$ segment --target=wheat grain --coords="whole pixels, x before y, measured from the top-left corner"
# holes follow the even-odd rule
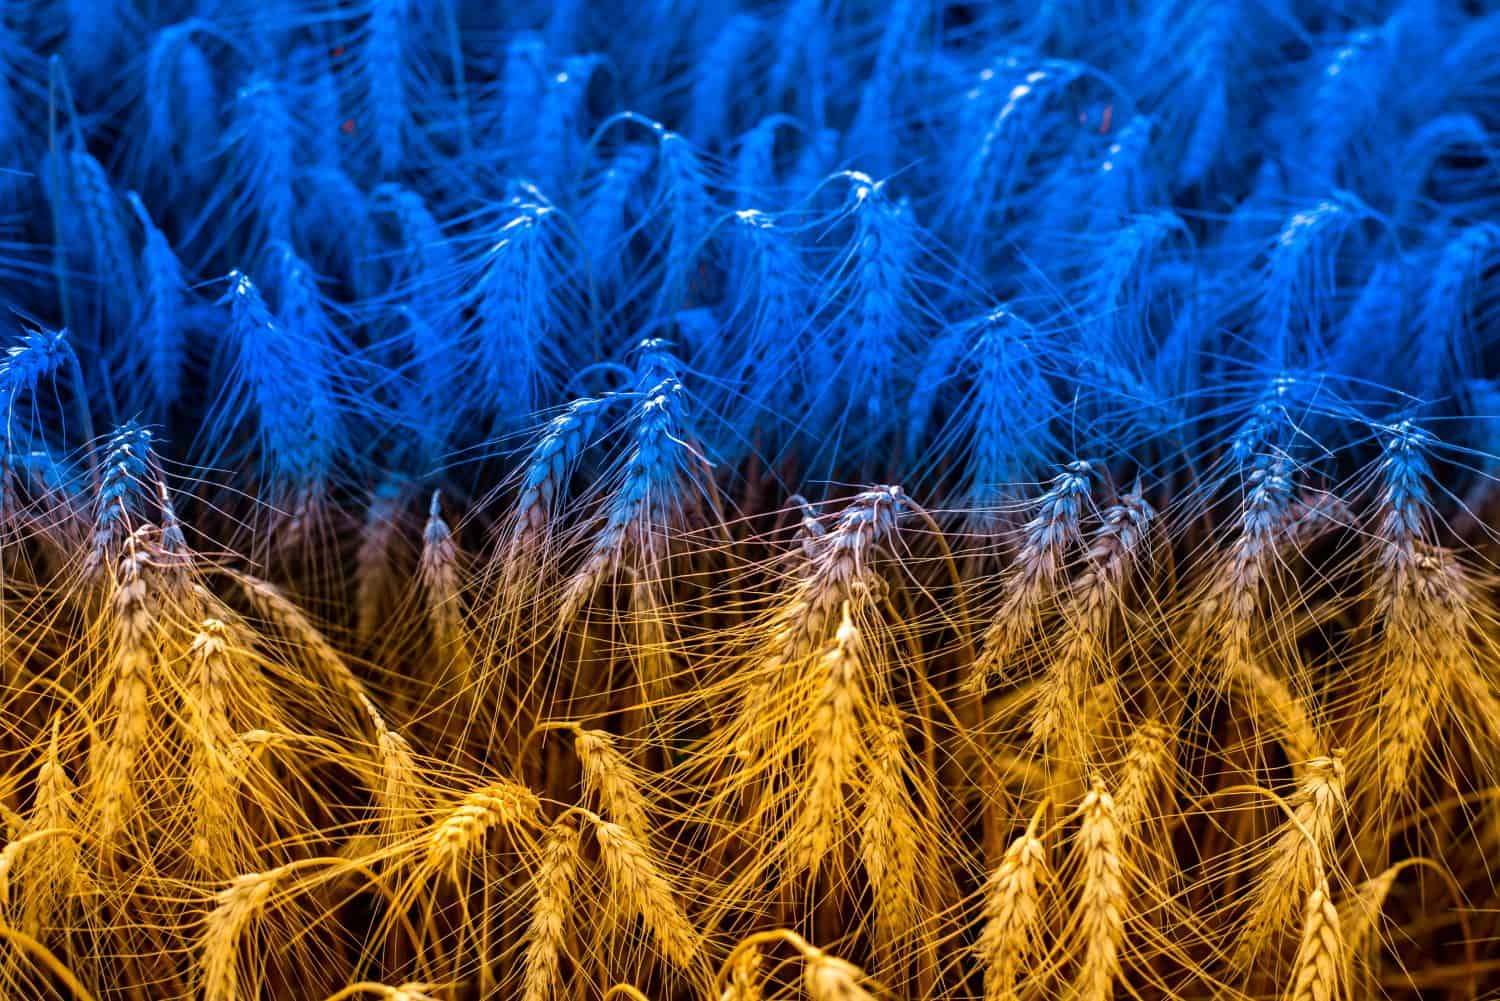
[[[836,641],[821,659],[822,686],[809,725],[808,738],[810,760],[801,813],[797,820],[792,840],[795,865],[816,875],[833,846],[837,844],[843,827],[846,785],[854,779],[861,745],[859,713],[862,705],[859,635],[850,618],[847,604]]]
[[[242,936],[271,898],[280,869],[238,876],[215,895],[213,906],[205,917],[198,952],[199,975],[204,1001],[245,1001],[259,995],[259,991],[242,991],[241,975],[244,959],[240,947]]]
[[[1255,961],[1297,912],[1298,903],[1315,888],[1320,875],[1334,856],[1336,835],[1345,805],[1345,769],[1341,751],[1336,750],[1330,755],[1305,762],[1301,784],[1293,801],[1293,817],[1283,824],[1261,869],[1242,930],[1236,958],[1242,969]]]
[[[870,763],[860,835],[860,853],[875,900],[875,932],[887,952],[912,933],[920,921],[919,882],[923,877],[918,858],[924,840],[919,828],[907,782],[907,742],[898,716],[892,712],[881,713],[872,735],[873,751]]]

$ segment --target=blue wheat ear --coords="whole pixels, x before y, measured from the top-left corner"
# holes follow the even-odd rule
[[[1372,428],[1381,436],[1382,454],[1375,468],[1379,492],[1378,507],[1380,514],[1379,537],[1408,552],[1428,535],[1427,524],[1431,503],[1428,483],[1433,476],[1427,456],[1438,440],[1430,432],[1409,420],[1401,420],[1390,426]]]
[[[1117,134],[1093,172],[1092,215],[1096,229],[1145,210],[1159,200],[1159,173],[1151,157],[1155,122],[1145,115],[1132,116]]]
[[[133,519],[139,517],[146,499],[154,501],[165,497],[165,491],[156,489],[160,478],[154,463],[151,432],[131,420],[112,431],[104,441],[99,484],[95,499],[95,512],[92,542],[86,562],[86,572],[90,574],[107,565],[122,543],[134,530]]]
[[[173,192],[203,183],[221,134],[219,89],[210,59],[194,38],[197,33],[216,38],[214,27],[200,20],[188,20],[159,30],[153,35],[146,57],[145,88],[141,100],[146,118],[141,131],[138,176]]]
[[[600,398],[586,397],[574,400],[548,422],[528,457],[516,503],[516,520],[511,542],[513,548],[545,534],[553,523],[573,472],[583,453],[592,442],[598,422],[606,409],[616,401],[617,397],[605,396]]]
[[[1268,256],[1257,306],[1257,349],[1268,364],[1277,368],[1322,358],[1340,288],[1339,259],[1347,244],[1357,240],[1359,226],[1371,217],[1369,209],[1349,193],[1341,192],[1287,218]]]
[[[320,499],[333,478],[336,462],[344,446],[336,388],[326,348],[314,331],[290,330],[273,314],[248,276],[236,270],[229,275],[230,288],[220,303],[230,305],[230,320],[226,347],[233,353],[229,388],[216,406],[217,416],[205,430],[221,441],[232,440],[233,429],[247,418],[254,423],[256,447],[261,470],[274,504],[288,499],[297,504],[296,517]]]
[[[366,299],[376,296],[384,287],[378,260],[379,243],[368,197],[342,168],[334,165],[312,165],[298,173],[294,245],[329,278],[344,278],[356,296]],[[283,240],[272,240],[267,243],[288,244]]]
[[[344,117],[344,101],[326,46],[297,45],[287,61],[283,77],[287,108],[298,131],[293,145],[305,165],[317,167],[342,167],[344,160],[344,146],[347,135],[341,127],[347,124],[358,137],[360,121]]]
[[[186,363],[186,340],[192,321],[188,288],[181,263],[166,238],[154,223],[140,197],[134,192],[128,192],[127,198],[145,233],[145,242],[141,253],[142,293],[138,301],[134,327],[136,336],[127,340],[138,354],[134,361],[144,372],[146,385],[150,387],[153,406],[163,414],[177,402],[181,389],[181,377]]]
[[[500,108],[498,124],[500,147],[504,157],[520,166],[524,166],[534,130],[534,115],[541,105],[548,81],[548,53],[544,40],[531,32],[518,32],[505,47],[503,74],[500,79],[496,103]]]
[[[850,147],[860,151],[861,161],[882,174],[902,165],[898,161],[902,109],[897,106],[902,93],[898,87],[914,53],[919,49],[926,0],[895,0],[887,9],[871,66],[860,92],[859,103],[849,130]]]
[[[8,346],[0,360],[0,406],[4,407],[5,429],[5,453],[8,457],[16,451],[15,439],[20,434],[30,432],[32,426],[29,422],[25,428],[17,428],[19,402],[25,395],[35,393],[44,381],[52,379],[64,368],[68,368],[75,381],[74,393],[84,393],[78,361],[69,342],[66,330],[36,329],[23,334],[19,343]],[[80,431],[92,437],[86,424]],[[81,401],[86,414],[86,401]]]
[[[715,210],[709,194],[707,175],[693,146],[683,136],[658,127],[658,193],[665,202],[666,228],[660,310],[667,311],[692,302],[696,283],[698,254]]]
[[[906,362],[908,332],[920,315],[914,260],[920,249],[920,237],[908,204],[890,198],[883,184],[857,172],[848,172],[853,235],[821,293],[829,300],[830,324],[837,338],[836,350],[849,413],[856,415],[867,431],[878,430],[895,415],[890,411],[898,365]]]
[[[569,56],[563,61],[562,69],[548,79],[538,118],[532,129],[524,157],[524,172],[544,190],[561,191],[570,188],[583,153],[582,126],[587,110],[590,86],[604,62],[598,55]]]
[[[619,123],[634,123],[650,130],[657,141],[655,189],[643,213],[648,216],[660,214],[659,224],[648,229],[658,249],[661,270],[654,310],[658,318],[670,316],[682,308],[697,305],[702,291],[699,267],[700,255],[716,211],[711,193],[708,171],[694,146],[684,136],[667,128],[661,123],[629,111],[616,114],[601,124],[595,133],[595,143],[606,130]]]
[[[228,217],[242,224],[253,219],[253,226],[244,227],[252,234],[246,249],[253,253],[275,239],[286,243],[293,238],[295,222],[295,183],[297,172],[294,145],[296,130],[278,83],[260,76],[241,87],[235,98],[224,154],[235,189]]]
[[[976,109],[965,114],[980,114],[987,120],[984,128],[954,150],[959,159],[951,169],[952,182],[942,215],[945,227],[951,226],[961,234],[964,248],[971,247],[992,220],[992,211],[1003,216],[1013,211],[1011,200],[1031,174],[1026,165],[1049,138],[1048,106],[1050,101],[1087,73],[1085,66],[1061,60],[1046,60],[1025,71],[1021,63],[1002,65],[1003,84],[980,87],[966,95],[966,101],[989,104],[993,110]]]
[[[505,217],[483,257],[481,273],[462,298],[470,318],[463,337],[475,360],[482,411],[493,415],[501,426],[516,426],[547,398],[565,361],[567,345],[560,342],[568,309],[565,260],[559,247],[561,220],[557,211],[536,189],[523,189],[504,204]]]
[[[68,0],[52,7],[63,20],[62,56],[79,91],[89,105],[101,103],[108,99],[111,90],[119,81],[128,62],[127,52],[136,50],[141,26],[139,17],[131,5],[105,0]]]
[[[1430,399],[1475,374],[1486,346],[1477,340],[1484,317],[1475,315],[1485,272],[1493,266],[1500,244],[1500,228],[1484,223],[1465,228],[1435,251],[1423,271],[1428,277],[1418,302],[1413,330],[1412,364],[1409,388],[1419,396]]]
[[[1386,384],[1392,376],[1392,367],[1402,356],[1403,320],[1409,309],[1405,266],[1398,257],[1382,257],[1376,262],[1339,325],[1339,329],[1330,349],[1326,370],[1335,377],[1360,381],[1370,384]]]
[[[1251,22],[1255,6],[1232,0],[1205,3],[1198,0],[1156,3],[1143,20],[1140,65],[1133,76],[1140,86],[1142,104],[1151,107],[1161,120],[1160,136],[1170,145],[1171,180],[1178,189],[1202,182],[1217,164],[1240,155],[1234,144],[1239,131],[1235,126],[1245,113],[1238,108],[1241,87],[1257,82],[1247,78],[1245,65],[1257,47],[1274,43],[1276,32],[1272,17],[1265,18],[1271,24]]]
[[[1050,429],[1059,405],[1046,375],[1046,356],[1052,348],[1033,327],[1003,306],[975,319],[953,326],[935,341],[913,396],[913,408],[925,408],[938,383],[950,380],[962,387],[961,393],[952,393],[938,432],[929,451],[922,451],[917,435],[908,440],[908,450],[912,456],[926,455],[938,460],[952,457],[960,472],[955,500],[984,520],[1015,484],[1027,482],[1057,448]],[[927,415],[913,411],[910,419],[913,430],[927,423]]]
[[[1394,189],[1392,215],[1399,221],[1423,219],[1435,202],[1464,217],[1483,217],[1494,210],[1500,178],[1500,153],[1486,128],[1475,115],[1465,112],[1453,112],[1434,117],[1415,130],[1405,140],[1390,186]],[[1443,162],[1449,159],[1461,166],[1448,166]]]
[[[825,57],[832,43],[829,37],[829,20],[824,9],[824,0],[788,0],[776,31],[776,39],[770,47],[773,57],[769,72],[766,96],[772,110],[786,110],[782,106],[789,90],[796,90],[803,104],[815,114],[808,119],[820,127],[823,123]]]
[[[725,20],[714,39],[703,51],[695,66],[691,88],[687,131],[697,143],[706,147],[717,146],[736,126],[736,104],[730,95],[734,92],[752,92],[755,86],[748,80],[756,74],[755,60],[766,49],[760,43],[764,29],[762,22],[752,15],[735,13]]]
[[[411,83],[413,57],[410,20],[411,0],[370,0],[365,28],[362,68],[365,99],[359,119],[368,121],[373,143],[378,174],[388,178],[402,168],[406,160],[408,143],[414,129],[408,96]]]
[[[48,154],[48,163],[43,171],[56,220],[59,260],[66,272],[60,277],[64,311],[89,339],[101,338],[105,330],[129,316],[136,290],[135,257],[116,195],[104,167],[88,151],[77,147],[64,154],[60,151]]]
[[[776,145],[779,131],[785,127],[801,128],[801,123],[789,116],[779,113],[764,117],[752,128],[739,137],[735,153],[731,189],[740,204],[747,205],[758,199],[768,198],[780,189]]]
[[[24,457],[32,452],[48,455],[46,426],[37,429],[38,420],[26,419],[27,414],[18,412],[18,405],[24,396],[35,393],[44,380],[52,380],[66,365],[75,376],[75,393],[83,393],[77,360],[68,342],[65,330],[54,331],[38,329],[23,334],[19,343],[10,345],[0,357],[0,403],[5,421],[3,447],[0,451],[0,528],[9,529],[14,493],[13,470],[24,463]],[[33,402],[31,417],[40,414],[40,408]],[[87,414],[87,400],[80,400],[83,409]],[[84,434],[91,437],[91,432],[85,424]]]
[[[1356,138],[1369,133],[1382,112],[1383,79],[1388,75],[1387,51],[1382,33],[1377,30],[1358,29],[1344,39],[1318,68],[1310,105],[1318,113],[1310,115],[1298,113],[1297,125],[1306,130],[1306,139],[1302,139],[1298,166],[1307,173],[1310,188],[1316,190],[1339,186],[1352,186],[1359,179],[1348,176],[1348,166],[1362,164],[1365,158],[1350,155],[1350,146]]]
[[[728,324],[738,335],[725,343],[713,367],[741,394],[727,405],[735,412],[725,416],[743,439],[754,435],[766,449],[778,444],[791,409],[818,391],[813,374],[819,369],[818,349],[808,343],[812,277],[806,273],[796,239],[770,215],[749,208],[735,214],[733,236],[741,244]]]
[[[706,490],[704,460],[690,421],[690,398],[679,377],[680,365],[667,343],[659,339],[647,339],[638,346],[636,402],[630,420],[631,445],[621,467],[619,484],[604,504],[604,521],[584,561],[565,589],[561,619],[565,621],[577,612],[595,589],[616,571],[627,556],[639,569],[650,570],[667,556],[673,530],[700,501],[693,490]]]
[[[457,258],[450,240],[420,194],[391,182],[376,187],[370,197],[371,214],[378,220],[394,223],[392,238],[379,256],[389,276],[387,287],[391,296],[406,302],[423,315],[424,322],[431,324],[440,313],[458,273]]]
[[[579,221],[580,232],[588,234],[584,249],[594,281],[602,286],[613,286],[621,276],[626,254],[628,208],[652,162],[652,150],[640,145],[627,145],[620,150],[609,164],[596,178],[592,192],[585,198]]]

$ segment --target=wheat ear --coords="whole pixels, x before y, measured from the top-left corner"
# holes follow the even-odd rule
[[[1079,809],[1082,816],[1076,842],[1082,854],[1082,890],[1074,925],[1082,939],[1082,952],[1075,987],[1076,997],[1081,1001],[1109,1001],[1122,972],[1119,955],[1124,939],[1124,927],[1127,904],[1120,829],[1114,799],[1097,776]]]
[[[1045,845],[1038,831],[1044,810],[1038,810],[1026,830],[1012,841],[984,887],[983,925],[974,951],[984,966],[984,1001],[1017,1001],[1016,981],[1025,966],[1040,950],[1043,912],[1040,892],[1048,871]]]
[[[540,865],[534,879],[535,895],[529,926],[526,934],[523,964],[522,1001],[552,1001],[560,996],[561,978],[560,963],[568,922],[572,909],[572,898],[579,857],[579,833],[569,820],[560,820],[547,829],[542,845]]]
[[[629,831],[615,823],[605,821],[595,826],[595,838],[616,899],[630,908],[650,932],[662,954],[682,971],[691,971],[696,963],[701,944],[700,936],[687,917],[661,870],[646,848]]]
[[[1347,971],[1347,957],[1346,946],[1341,932],[1339,915],[1330,898],[1327,881],[1323,878],[1307,896],[1301,941],[1294,963],[1292,983],[1285,995],[1286,1001],[1341,1001],[1346,997]]]

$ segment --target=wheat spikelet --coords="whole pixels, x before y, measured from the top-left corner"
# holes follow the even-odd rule
[[[1370,943],[1378,928],[1380,916],[1386,900],[1400,871],[1399,866],[1392,866],[1375,876],[1360,883],[1338,908],[1339,916],[1338,925],[1343,930],[1348,954],[1351,958],[1359,956]]]
[[[501,827],[517,838],[527,838],[536,827],[540,826],[541,804],[532,790],[502,778],[473,790],[433,826],[427,838],[426,864],[430,871],[449,875],[456,883],[465,858],[482,850],[485,838],[491,830]]]
[[[1214,664],[1219,669],[1213,680],[1217,687],[1226,691],[1234,679],[1254,661],[1252,628],[1270,563],[1274,557],[1291,499],[1291,486],[1282,460],[1258,455],[1256,465],[1247,478],[1249,485],[1240,516],[1241,530],[1212,580],[1209,592],[1197,609],[1197,632],[1206,632],[1218,649]]]
[[[68,898],[76,889],[82,876],[80,869],[81,858],[75,837],[47,837],[30,851],[25,866],[26,878],[21,881],[18,927],[36,937],[52,926]],[[51,735],[36,777],[36,788],[33,807],[14,836],[45,831],[74,831],[79,817],[75,786],[63,766],[60,747],[61,718],[54,718]]]
[[[448,662],[449,677],[460,693],[469,694],[473,680],[473,657],[463,619],[460,601],[460,570],[458,553],[448,526],[441,516],[438,491],[433,493],[428,521],[424,532],[419,574],[425,590],[428,619],[436,648]]]
[[[723,992],[720,993],[719,1001],[762,1001],[763,995],[760,979],[760,971],[762,964],[761,952],[754,946],[740,949],[730,968],[728,981]]]
[[[602,411],[614,402],[613,397],[576,399],[551,420],[535,446],[526,466],[525,478],[518,497],[511,543],[511,556],[552,531],[552,517],[556,504],[579,457],[592,436]]]
[[[561,995],[560,960],[572,907],[573,888],[576,879],[579,855],[579,837],[577,829],[568,821],[558,821],[548,828],[542,843],[540,864],[534,878],[535,893],[529,926],[526,933],[521,1001],[551,1001]]]
[[[618,750],[615,736],[600,730],[577,729],[574,738],[574,748],[581,764],[585,793],[599,804],[604,815],[629,831],[644,844],[650,844],[651,827],[647,802],[642,785],[642,778],[627,757]]]
[[[365,687],[335,648],[298,607],[270,583],[246,574],[236,574],[235,579],[255,611],[295,643],[297,648],[349,702],[350,707],[364,722],[383,718],[371,700]]]
[[[1447,705],[1453,685],[1471,675],[1467,645],[1469,614],[1473,599],[1457,566],[1446,554],[1435,548],[1428,550],[1413,547],[1394,558],[1386,580],[1389,596],[1382,632],[1383,682],[1377,722],[1379,794],[1387,803],[1410,795],[1412,772],[1420,766],[1427,749],[1432,718]]]
[[[688,919],[667,881],[645,847],[629,831],[617,824],[606,821],[595,826],[596,841],[616,899],[639,917],[656,942],[663,956],[680,969],[689,972],[695,966],[701,945],[699,935]]]
[[[1234,667],[1233,680],[1237,690],[1241,692],[1267,717],[1276,737],[1282,741],[1289,759],[1300,769],[1326,745],[1309,717],[1306,705],[1287,683],[1264,668],[1256,658],[1250,657],[1238,660]]]
[[[409,743],[401,734],[389,729],[377,717],[377,749],[380,765],[380,778],[378,799],[379,821],[383,840],[388,844],[398,843],[417,828],[425,804],[418,769]]]
[[[828,641],[829,627],[846,603],[860,604],[881,592],[881,581],[873,562],[878,551],[895,537],[900,519],[909,504],[899,486],[874,487],[854,497],[843,510],[833,530],[824,531],[820,523],[804,517],[804,527],[818,525],[803,541],[810,559],[786,610],[775,625],[771,646],[788,662],[822,650]]]
[[[1048,875],[1046,847],[1037,832],[1043,812],[1039,810],[1024,832],[1013,840],[985,884],[983,913],[984,923],[973,950],[984,966],[984,1001],[1017,1001],[1016,979],[1041,946],[1043,912],[1040,891]]]
[[[1082,951],[1073,991],[1080,1001],[1109,1001],[1114,995],[1115,986],[1121,975],[1119,952],[1123,944],[1125,917],[1127,905],[1121,836],[1114,799],[1097,776],[1079,808],[1082,817],[1075,841],[1082,856],[1082,883],[1078,907],[1073,924],[1082,942]]]
[[[1172,732],[1160,722],[1149,720],[1139,725],[1132,733],[1124,765],[1117,786],[1116,815],[1122,830],[1129,832],[1153,815],[1156,799],[1171,788],[1175,743]]]
[[[392,555],[400,534],[398,518],[402,491],[398,484],[387,480],[376,489],[369,502],[354,559],[356,634],[362,643],[374,642],[394,603],[397,589],[392,568]]]
[[[1341,1001],[1346,997],[1347,971],[1347,950],[1340,928],[1339,915],[1330,898],[1326,880],[1320,880],[1307,896],[1301,941],[1293,967],[1293,979],[1284,996],[1287,1001]]]

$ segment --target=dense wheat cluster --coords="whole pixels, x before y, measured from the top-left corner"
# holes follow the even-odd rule
[[[0,1001],[757,1001],[1127,1001],[1454,1001],[1500,997],[1500,217],[1500,12],[1427,0],[1060,0],[1039,5],[857,0],[495,4],[454,0],[21,0],[0,7],[0,676]]]

